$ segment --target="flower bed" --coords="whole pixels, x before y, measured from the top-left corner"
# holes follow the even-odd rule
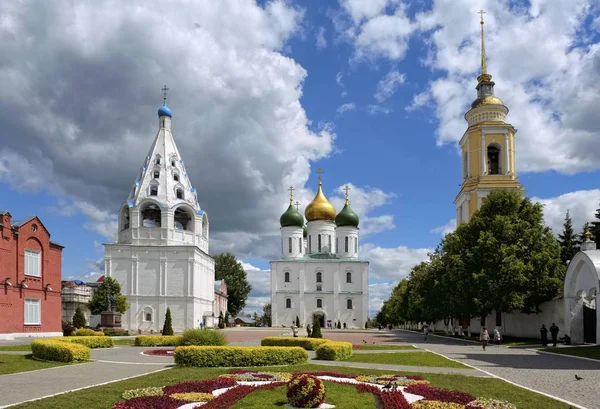
[[[153,350],[146,350],[142,353],[145,355],[160,356],[166,356],[173,357],[174,355],[174,349],[155,349]]]
[[[384,409],[516,409],[515,405],[508,402],[484,398],[477,399],[466,392],[449,390],[433,387],[427,384],[425,380],[417,376],[383,375],[362,376],[321,371],[289,373],[281,372],[265,372],[242,370],[234,370],[215,379],[194,380],[166,386],[135,389],[122,393],[123,400],[114,404],[112,409],[178,409],[190,404],[201,403],[203,409],[225,409],[229,408],[256,390],[273,390],[287,384],[287,392],[300,396],[290,400],[301,404],[302,399],[315,397],[304,396],[306,391],[320,392],[324,389],[322,381],[330,382],[354,386],[359,393],[366,393],[374,395],[376,400],[376,407]],[[284,398],[286,391],[277,391]]]

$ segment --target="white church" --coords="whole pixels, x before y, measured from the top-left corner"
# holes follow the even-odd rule
[[[176,332],[199,326],[202,321],[208,327],[216,326],[218,318],[214,313],[215,291],[214,261],[209,255],[209,223],[207,214],[200,208],[196,192],[189,178],[182,158],[175,143],[171,130],[172,113],[166,104],[167,87],[163,87],[164,101],[158,112],[158,132],[137,176],[128,198],[121,206],[118,217],[118,231],[115,243],[105,245],[105,275],[118,280],[130,306],[121,319],[123,328],[135,331],[161,331],[167,307],[171,309],[173,328]]]
[[[305,228],[304,218],[294,206],[291,187],[289,207],[280,218],[281,232],[281,260],[271,261],[271,288],[272,326],[289,326],[296,323],[296,316],[304,328],[308,323],[312,326],[314,316],[318,319],[321,327],[328,328],[336,326],[338,322],[348,328],[363,328],[368,318],[368,274],[369,262],[358,259],[359,219],[350,207],[347,186],[345,207],[337,215],[334,207],[323,194],[320,170],[318,191],[312,202],[306,206],[305,213],[307,223]]]

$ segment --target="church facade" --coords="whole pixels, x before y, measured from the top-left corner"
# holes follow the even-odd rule
[[[338,322],[348,328],[363,328],[368,318],[368,284],[369,262],[360,260],[358,256],[359,218],[350,207],[347,187],[345,207],[337,214],[334,207],[323,194],[321,177],[315,199],[305,208],[306,226],[303,217],[293,203],[293,198],[291,193],[289,207],[280,218],[281,232],[281,259],[271,262],[271,290],[272,326],[289,326],[295,323],[297,317],[301,326],[312,325],[315,318],[319,321],[321,327],[328,328],[336,326]]]
[[[130,306],[122,318],[122,326],[127,329],[157,332],[162,329],[167,307],[171,309],[173,328],[176,332],[199,326],[202,321],[207,326],[216,326],[218,317],[213,315],[214,291],[214,261],[209,255],[209,217],[200,207],[196,192],[188,176],[184,162],[177,148],[171,130],[172,111],[166,106],[166,90],[165,86],[164,104],[158,111],[158,121],[159,129],[128,196],[120,208],[118,218],[118,231],[115,243],[105,244],[105,275],[118,280]]]

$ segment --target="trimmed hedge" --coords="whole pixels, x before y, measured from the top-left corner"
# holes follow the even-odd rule
[[[53,339],[47,340],[35,340],[31,342],[31,347],[34,358],[51,361],[65,362],[84,361],[90,359],[90,349],[86,346],[74,343],[64,342]]]
[[[75,336],[105,336],[104,332],[100,331],[95,331],[91,329],[85,328],[81,328],[76,330],[70,335]]]
[[[180,366],[209,367],[237,367],[256,366],[289,365],[307,363],[308,359],[308,353],[303,349],[299,347],[271,347],[267,346],[255,347],[204,346],[184,346],[175,348],[175,363]]]
[[[109,348],[114,347],[114,342],[111,337],[104,336],[73,336],[57,338],[51,338],[54,340],[61,342],[66,342],[71,343],[80,344],[92,349],[101,348]]]
[[[261,340],[261,346],[269,346],[290,347],[297,346],[310,351],[314,350],[320,345],[328,341],[327,339],[317,338],[304,338],[282,337],[266,337]]]
[[[352,344],[349,342],[339,342],[329,341],[319,346],[315,350],[317,359],[324,360],[343,360],[348,358],[352,356]]]
[[[154,346],[174,346],[178,345],[181,341],[182,337],[180,335],[166,336],[162,336],[139,336],[135,338],[135,346],[153,347]]]

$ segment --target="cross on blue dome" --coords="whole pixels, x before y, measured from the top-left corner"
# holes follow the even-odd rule
[[[170,119],[172,116],[172,112],[168,106],[166,105],[167,93],[169,89],[165,84],[162,89],[163,93],[163,106],[160,107],[158,111],[158,115],[159,117],[164,116],[168,116]]]

